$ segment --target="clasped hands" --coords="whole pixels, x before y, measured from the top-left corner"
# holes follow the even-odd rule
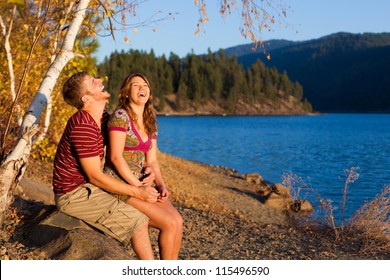
[[[142,184],[142,185],[139,187],[143,189],[145,195],[144,200],[148,202],[163,202],[168,200],[169,193],[166,187],[167,186],[160,186],[158,187],[153,184],[155,179],[155,174],[153,170],[150,166],[146,166],[143,171],[143,175],[144,174],[140,180]]]

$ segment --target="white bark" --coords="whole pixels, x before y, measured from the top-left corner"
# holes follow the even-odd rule
[[[61,50],[57,55],[54,61],[50,66],[39,87],[30,106],[28,108],[21,127],[18,141],[15,147],[2,164],[0,170],[1,179],[0,192],[0,225],[3,221],[4,213],[12,201],[13,196],[12,191],[19,182],[22,176],[30,153],[31,145],[31,140],[36,131],[35,125],[39,118],[45,105],[50,98],[51,93],[64,66],[74,57],[73,48],[76,37],[84,19],[86,10],[90,0],[79,0],[75,13],[66,33]]]
[[[69,26],[67,33],[64,38],[63,44],[61,50],[54,61],[49,68],[29,108],[28,108],[20,130],[19,137],[21,136],[25,129],[36,123],[43,109],[47,102],[56,83],[60,73],[66,64],[74,57],[73,48],[75,40],[83,20],[85,16],[85,12],[90,0],[80,0],[76,10],[75,16]]]
[[[47,133],[48,129],[50,125],[50,121],[52,110],[52,99],[50,94],[46,102],[47,103],[45,113],[44,120],[42,128],[42,132],[38,135],[34,141],[34,144],[39,144],[45,137]]]
[[[43,125],[41,133],[36,138],[34,142],[35,144],[39,144],[45,137],[47,133],[50,123],[51,115],[53,106],[52,102],[51,93],[48,97],[47,102],[45,116]],[[56,35],[53,43],[52,52],[51,62],[52,64],[55,60],[56,56],[58,47],[58,41],[61,35],[63,25],[58,24]],[[65,14],[64,21],[65,23],[75,3],[76,2],[71,2]]]
[[[17,143],[14,149],[15,153],[10,154],[7,162],[1,165],[0,174],[0,216],[0,225],[2,225],[4,217],[5,212],[13,200],[13,190],[18,184],[20,180],[23,175],[30,152],[31,148],[30,141],[31,137],[35,134],[38,128],[35,124],[27,130],[23,136]]]

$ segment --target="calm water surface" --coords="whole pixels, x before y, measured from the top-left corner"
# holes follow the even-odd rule
[[[329,114],[316,116],[245,116],[239,117],[197,116],[193,117],[159,116],[159,149],[163,152],[191,160],[234,168],[240,173],[247,173],[256,172],[261,174],[265,180],[272,182],[281,182],[284,174],[289,171],[302,178],[305,183],[312,186],[324,198],[331,199],[336,207],[340,204],[345,175],[344,170],[358,166],[359,180],[350,185],[346,213],[348,217],[367,200],[371,200],[382,191],[385,184],[390,184],[390,114]],[[309,196],[309,200],[315,205],[314,199]]]

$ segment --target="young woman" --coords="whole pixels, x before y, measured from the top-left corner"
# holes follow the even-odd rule
[[[160,195],[157,202],[153,203],[136,198],[122,195],[117,197],[131,205],[139,210],[149,217],[149,225],[160,230],[158,241],[160,252],[160,259],[177,259],[181,245],[182,235],[182,219],[179,213],[169,201],[169,192],[164,182],[157,160],[157,122],[155,112],[152,103],[152,94],[149,82],[143,74],[136,73],[127,77],[124,81],[119,92],[119,104],[117,108],[111,116],[108,124],[109,138],[109,142],[105,167],[105,172],[113,177],[119,178],[131,185],[136,186],[148,185],[153,184]],[[147,177],[149,167],[153,170],[154,176]]]

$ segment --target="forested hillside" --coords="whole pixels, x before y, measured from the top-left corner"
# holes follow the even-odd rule
[[[249,45],[238,46],[237,50],[230,48],[230,55],[238,54],[238,61],[247,68],[260,59],[269,67],[275,67],[280,71],[287,71],[289,77],[302,85],[305,95],[313,106],[313,109],[322,112],[390,112],[390,84],[388,80],[390,65],[390,33],[373,34],[369,33],[361,34],[338,33],[314,40],[299,42],[282,41],[282,46],[277,42],[271,43],[268,51],[272,59],[268,61],[262,51],[252,52]],[[245,55],[243,49],[248,50]]]
[[[260,115],[273,114],[277,115],[296,114],[305,114],[311,111],[311,105],[304,97],[304,93],[300,84],[289,79],[286,72],[279,73],[275,68],[268,68],[259,60],[245,69],[235,59],[228,56],[222,50],[215,54],[210,52],[203,56],[189,54],[183,58],[171,53],[168,59],[164,55],[157,58],[153,51],[149,53],[136,50],[130,50],[126,52],[114,52],[98,66],[100,77],[107,77],[107,89],[112,95],[109,107],[114,108],[117,103],[117,93],[125,77],[134,72],[141,72],[147,75],[152,85],[155,105],[158,112],[164,114],[213,114]]]

